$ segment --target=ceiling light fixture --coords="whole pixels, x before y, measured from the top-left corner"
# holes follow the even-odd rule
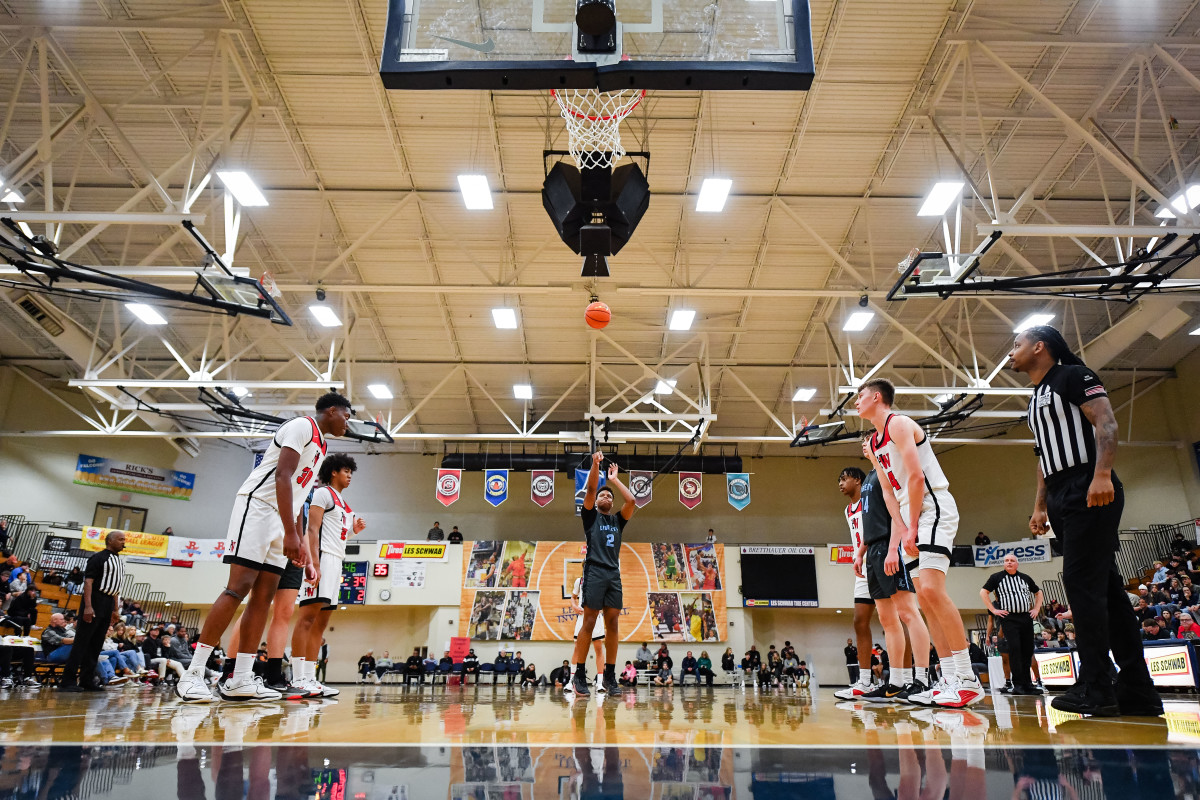
[[[393,399],[393,394],[389,387],[383,384],[371,384],[367,386],[367,388],[371,395],[376,399],[387,400]]]
[[[817,388],[805,387],[801,387],[796,390],[792,398],[792,402],[807,402],[812,400],[815,396],[817,392]]]
[[[708,178],[703,181],[697,200],[695,211],[700,212],[712,213],[722,211],[724,207],[732,185],[732,179],[714,178]]]
[[[1053,319],[1055,315],[1050,313],[1033,313],[1027,317],[1014,328],[1014,333],[1020,333],[1032,327],[1044,325],[1048,324]]]
[[[875,315],[873,311],[854,311],[846,320],[843,326],[843,331],[850,332],[856,332],[864,330],[870,323]]]
[[[218,171],[217,176],[242,207],[260,207],[267,206],[268,202],[263,193],[246,172],[242,171]]]
[[[696,313],[694,310],[686,309],[677,309],[671,313],[669,324],[669,330],[676,331],[685,331],[690,329],[693,323]]]
[[[1191,331],[1190,331],[1189,335],[1194,336],[1200,336],[1200,327],[1197,327],[1197,328]]]
[[[24,202],[24,197],[13,187],[7,184],[1,176],[0,179],[0,202],[16,203],[20,203]]]
[[[654,392],[655,394],[664,395],[671,394],[677,384],[677,379],[669,379],[665,380],[657,380]]]
[[[533,396],[532,386],[528,384],[517,384],[513,386],[513,391],[515,399],[531,400]]]
[[[504,307],[498,307],[491,310],[495,326],[497,329],[516,329],[518,326],[517,317],[515,309]]]
[[[1189,184],[1184,192],[1171,198],[1171,208],[1160,207],[1154,216],[1158,218],[1169,219],[1177,218],[1175,212],[1186,213],[1200,205],[1200,184]]]
[[[924,201],[918,212],[917,216],[943,216],[960,195],[965,183],[960,181],[939,181],[934,186]]]
[[[489,210],[493,208],[493,202],[487,177],[482,175],[458,175],[458,181],[465,205],[468,210]]]
[[[313,303],[308,306],[310,312],[319,324],[325,327],[338,327],[342,325],[342,322],[334,310],[327,305],[317,303]]]
[[[245,397],[250,395],[250,391],[246,388],[242,386],[233,386],[231,389],[232,394],[239,398]]]
[[[151,306],[141,303],[125,303],[126,307],[145,324],[150,325],[159,326],[167,324],[167,320],[161,313]]]

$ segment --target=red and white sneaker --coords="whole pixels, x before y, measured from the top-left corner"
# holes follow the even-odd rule
[[[876,687],[870,682],[865,683],[860,680],[852,684],[848,687],[834,693],[835,697],[841,700],[853,701],[860,698],[873,690]]]
[[[935,693],[933,699],[935,705],[950,708],[963,708],[980,701],[985,697],[984,689],[976,677],[969,678],[955,677],[947,680],[944,690]]]

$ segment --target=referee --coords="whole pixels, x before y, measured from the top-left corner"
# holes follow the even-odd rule
[[[980,591],[980,596],[991,613],[997,618],[1005,640],[1009,643],[1010,665],[1014,695],[1041,695],[1042,691],[1031,683],[1031,663],[1034,647],[1033,619],[1039,615],[1043,602],[1043,593],[1033,579],[1018,570],[1019,560],[1012,552],[1004,556],[1004,569],[991,575]],[[995,603],[991,600],[990,593],[995,593]]]
[[[64,668],[59,688],[66,691],[99,690],[103,688],[93,684],[95,669],[110,625],[118,621],[119,593],[124,576],[123,565],[118,555],[125,547],[125,534],[121,531],[110,531],[105,538],[105,549],[94,554],[87,560],[82,598],[83,608],[72,648]]]
[[[1164,710],[1145,663],[1140,633],[1114,559],[1124,498],[1123,486],[1113,470],[1118,428],[1106,390],[1096,374],[1072,353],[1060,333],[1050,326],[1036,326],[1017,334],[1010,357],[1014,370],[1026,373],[1035,387],[1027,412],[1038,458],[1037,489],[1030,528],[1035,535],[1045,534],[1051,526],[1063,545],[1063,581],[1076,630],[1081,671],[1074,687],[1051,702],[1057,710],[1099,716],[1160,716]],[[1114,683],[1108,653],[1111,649],[1120,671]]]

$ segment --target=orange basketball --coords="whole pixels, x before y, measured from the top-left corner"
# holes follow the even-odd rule
[[[601,329],[606,327],[609,323],[611,319],[611,312],[608,306],[602,302],[596,301],[588,305],[585,312],[585,319],[589,327],[596,329]]]

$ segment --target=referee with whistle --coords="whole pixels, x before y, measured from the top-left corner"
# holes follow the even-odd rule
[[[1018,570],[1019,560],[1012,552],[1004,556],[1004,569],[991,575],[980,591],[980,595],[989,611],[997,618],[1005,640],[1009,643],[1010,664],[1013,687],[1011,693],[1015,695],[1041,695],[1042,691],[1031,683],[1031,664],[1034,646],[1033,619],[1039,615],[1043,602],[1043,592],[1033,579]],[[995,593],[995,604],[990,597],[991,593]]]

